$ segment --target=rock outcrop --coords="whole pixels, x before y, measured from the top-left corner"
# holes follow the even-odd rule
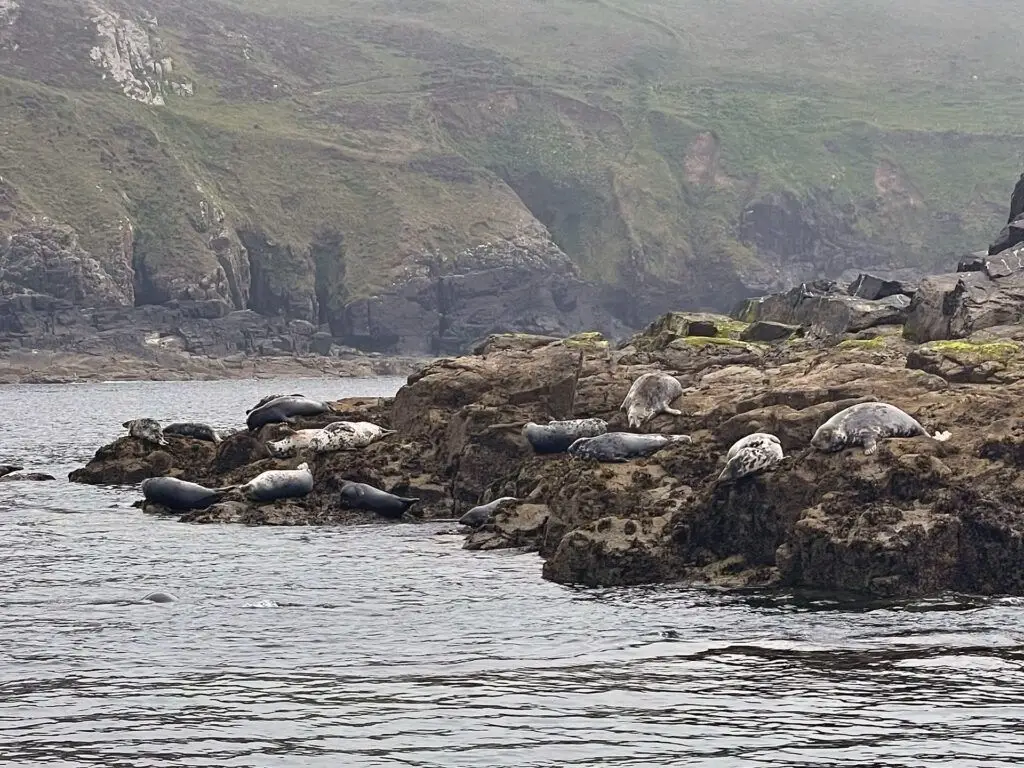
[[[915,344],[901,336],[898,325],[871,328],[872,336],[821,337],[813,333],[782,335],[772,341],[743,341],[750,327],[726,316],[673,313],[616,348],[595,333],[566,338],[521,334],[492,336],[471,355],[432,362],[413,375],[393,399],[338,401],[337,412],[299,421],[297,427],[315,427],[340,418],[375,422],[396,432],[360,451],[312,456],[315,491],[303,500],[254,505],[237,497],[180,517],[184,521],[287,525],[342,524],[375,520],[375,515],[342,509],[338,491],[344,481],[364,482],[398,495],[420,497],[413,519],[451,518],[500,496],[516,497],[496,510],[490,522],[467,533],[466,546],[473,549],[518,548],[540,554],[545,577],[559,582],[604,585],[676,581],[725,585],[783,585],[884,595],[917,595],[952,589],[989,593],[1024,593],[1024,487],[1020,479],[1024,425],[1008,405],[1024,380],[1024,346],[1009,338]],[[693,443],[672,446],[648,458],[613,465],[533,452],[520,433],[525,421],[600,416],[615,430],[627,429],[620,403],[635,377],[650,370],[668,370],[685,388],[673,405],[682,415],[658,415],[644,431],[691,434]],[[163,449],[126,437],[103,449],[71,479],[81,482],[131,483],[154,474],[169,474],[215,487],[240,483],[267,469],[295,466],[302,458],[270,458],[263,444],[281,433],[273,424],[253,434],[243,429],[216,445],[175,437]],[[930,430],[949,430],[953,437],[945,444],[926,437],[884,440],[875,456],[854,448],[828,455],[809,448],[816,427],[849,405],[872,401],[887,401],[911,413]],[[787,457],[770,472],[718,484],[726,450],[737,439],[758,430],[777,434]]]

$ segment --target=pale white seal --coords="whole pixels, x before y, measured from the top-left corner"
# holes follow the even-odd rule
[[[316,435],[320,434],[321,429],[303,429],[301,430],[294,430],[279,440],[266,442],[266,447],[271,456],[278,458],[285,458],[293,456],[299,451],[309,448],[310,442]]]
[[[308,464],[304,462],[293,470],[272,470],[261,473],[239,487],[239,491],[250,500],[262,502],[288,498],[296,498],[305,496],[310,493],[313,487],[313,477]]]
[[[887,403],[869,402],[851,406],[834,415],[818,428],[811,440],[812,447],[821,452],[834,452],[857,445],[863,445],[865,455],[876,453],[878,440],[887,438],[924,436],[945,442],[952,435],[947,431],[931,434],[915,419],[897,407]]]
[[[626,411],[629,427],[637,429],[660,413],[676,416],[681,415],[681,411],[670,407],[671,402],[682,394],[683,388],[676,378],[663,372],[644,373],[634,381],[619,409]]]

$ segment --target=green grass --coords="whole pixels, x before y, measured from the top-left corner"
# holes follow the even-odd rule
[[[407,0],[218,0],[190,17],[162,14],[158,29],[179,75],[196,82],[196,95],[153,108],[132,102],[94,76],[86,36],[54,46],[50,29],[57,17],[82,36],[81,10],[67,0],[46,0],[22,12],[19,51],[0,79],[1,174],[17,191],[17,215],[0,229],[44,214],[77,227],[85,246],[107,262],[121,221],[133,221],[142,258],[170,280],[188,281],[217,269],[195,217],[202,201],[223,210],[231,227],[258,231],[278,244],[281,290],[301,294],[314,290],[309,247],[325,229],[345,234],[331,282],[352,299],[389,289],[432,253],[440,260],[469,246],[522,233],[536,216],[587,277],[615,285],[636,269],[687,288],[760,271],[764,254],[737,239],[735,226],[750,201],[784,191],[815,202],[811,209],[844,218],[854,235],[890,253],[893,263],[949,266],[961,252],[983,247],[999,227],[1024,146],[1021,60],[1005,20],[1017,14],[1009,2],[918,0],[914,13],[898,14],[884,0],[740,0],[723,4],[700,0],[485,0],[477,3]],[[905,191],[879,192],[879,175],[892,177]]]

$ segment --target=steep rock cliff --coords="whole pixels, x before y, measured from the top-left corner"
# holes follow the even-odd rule
[[[726,309],[740,298],[856,267],[932,267],[979,243],[1000,219],[1021,138],[1015,62],[998,41],[1000,7],[981,18],[965,3],[928,1],[911,29],[866,8],[827,3],[819,14],[780,0],[719,8],[696,2],[656,2],[634,12],[598,2],[581,16],[576,0],[491,2],[471,14],[452,0],[423,5],[221,0],[40,0],[31,4],[0,0],[0,125],[6,157],[0,168],[0,231],[6,243],[61,239],[62,245],[4,251],[5,291],[35,290],[87,304],[160,304],[170,301],[220,301],[225,307],[326,326],[337,339],[384,351],[454,352],[488,332],[514,329],[550,333],[640,326],[661,312],[683,306]],[[947,44],[968,19],[987,43]]]

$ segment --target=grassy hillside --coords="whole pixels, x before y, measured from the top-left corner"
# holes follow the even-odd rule
[[[587,277],[614,286],[634,286],[638,275],[672,284],[674,302],[710,305],[730,300],[740,284],[764,284],[794,263],[836,271],[857,262],[947,265],[962,251],[984,246],[999,227],[1024,149],[1021,50],[1005,28],[1015,9],[1009,2],[840,0],[481,0],[470,4],[451,0],[170,0],[156,6],[156,25],[145,25],[149,6],[133,0],[26,0],[0,32],[0,174],[14,203],[0,227],[14,228],[43,215],[71,224],[112,274],[135,262],[137,300],[166,298],[226,268],[242,305],[258,294],[268,310],[306,294],[340,305],[436,268],[458,251],[480,243],[547,230]],[[101,10],[150,30],[154,59],[171,58],[174,72],[159,80],[163,105],[128,98],[90,55]],[[243,241],[263,284],[255,286],[237,261]],[[744,213],[763,202],[770,231]],[[123,250],[125,221],[132,225],[133,252]]]

